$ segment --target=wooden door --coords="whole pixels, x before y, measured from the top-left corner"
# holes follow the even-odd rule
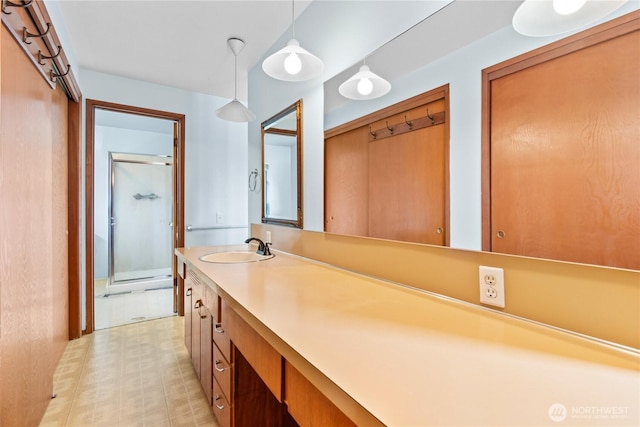
[[[369,145],[369,236],[388,239],[440,245],[444,245],[445,161],[445,125],[441,124],[383,139],[372,141]]]
[[[68,341],[69,262],[68,255],[68,151],[67,147],[68,99],[61,87],[51,89],[4,24],[0,30],[0,92],[2,107],[0,111],[0,243],[3,249],[0,253],[0,361],[0,426],[38,426],[53,393],[53,373]]]
[[[362,127],[328,138],[325,147],[325,231],[332,233],[362,236],[368,236],[368,205],[369,187],[368,164],[368,128]]]
[[[490,131],[491,251],[635,269],[640,269],[640,81],[638,71],[640,60],[640,32],[636,30],[515,72],[491,81]]]

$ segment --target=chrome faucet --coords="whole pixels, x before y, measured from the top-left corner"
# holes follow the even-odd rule
[[[258,242],[258,248],[256,252],[258,254],[267,256],[271,255],[271,253],[269,249],[269,243],[265,243],[261,240],[259,238],[251,237],[244,241],[248,244],[252,241],[254,241]]]

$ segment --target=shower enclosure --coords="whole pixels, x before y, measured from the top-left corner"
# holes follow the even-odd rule
[[[109,169],[110,178],[109,199],[110,218],[109,237],[109,274],[105,295],[142,290],[173,287],[172,270],[173,250],[172,227],[173,187],[172,158],[167,156],[120,153],[111,152],[110,156]]]

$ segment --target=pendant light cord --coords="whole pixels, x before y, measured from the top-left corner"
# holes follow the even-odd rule
[[[237,99],[237,53],[236,55],[234,51],[234,99]]]
[[[294,10],[294,4],[295,0],[292,0],[292,35],[292,39],[295,39],[295,27]]]

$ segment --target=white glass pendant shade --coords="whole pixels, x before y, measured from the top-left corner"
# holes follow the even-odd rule
[[[237,56],[244,47],[244,41],[238,38],[231,38],[226,40],[234,55],[234,99],[230,102],[217,110],[216,111],[217,116],[224,120],[236,122],[249,122],[255,120],[256,116],[237,99]]]
[[[250,122],[256,119],[256,115],[241,103],[238,99],[235,99],[230,102],[217,110],[216,113],[217,116],[224,120],[236,122]]]
[[[552,0],[553,7],[555,12],[562,15],[568,15],[572,14],[576,12],[583,7],[587,0]]]
[[[347,98],[357,100],[365,100],[374,99],[382,96],[389,92],[391,88],[391,84],[387,81],[371,71],[367,65],[362,65],[357,73],[340,85],[338,90],[341,95]]]
[[[552,36],[576,30],[593,23],[613,12],[624,4],[627,0],[525,0],[515,12],[512,22],[514,29],[523,35],[537,37]]]
[[[285,47],[270,56],[263,62],[262,67],[265,73],[271,77],[279,80],[288,81],[303,81],[312,79],[320,76],[324,68],[323,62],[318,58],[300,46],[299,42],[292,38]]]

